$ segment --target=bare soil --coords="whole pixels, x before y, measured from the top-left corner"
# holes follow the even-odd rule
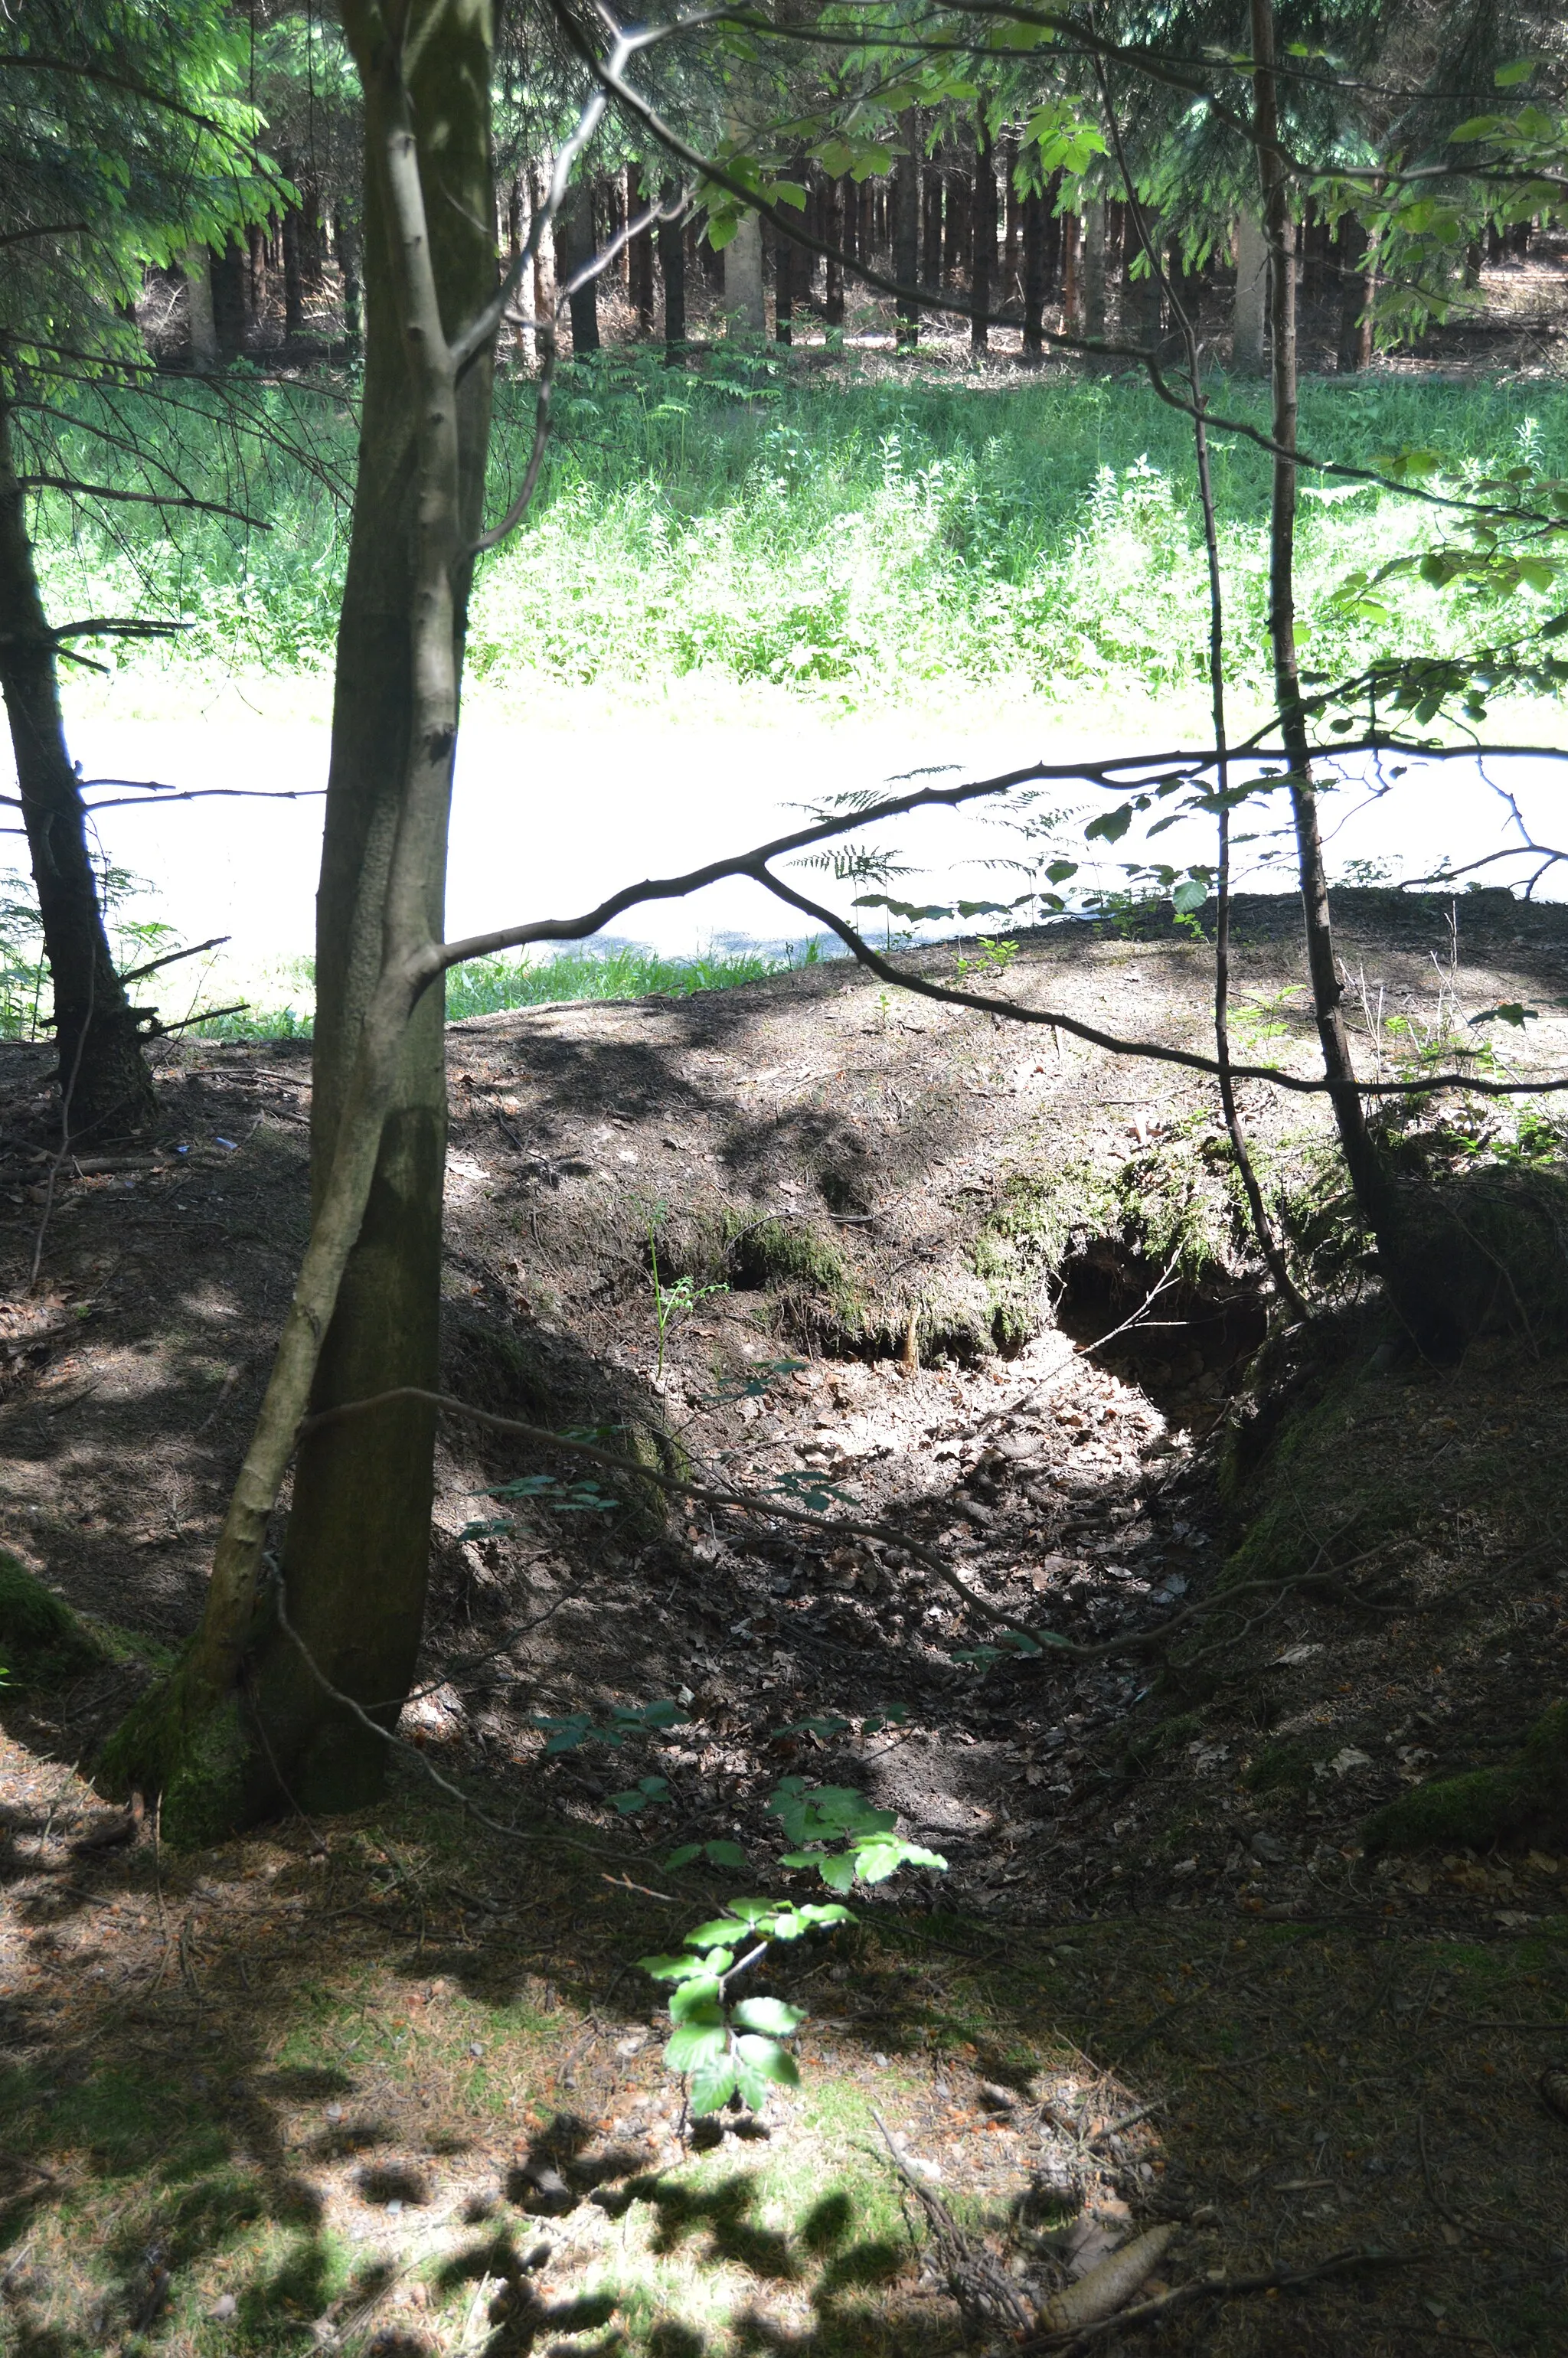
[[[308,1050],[188,1045],[160,1070],[165,1139],[122,1167],[56,1175],[38,1293],[26,1288],[54,1150],[43,1052],[2,1050],[5,1544],[73,1606],[132,1639],[74,1687],[5,1696],[4,2151],[5,2329],[20,2351],[392,2348],[842,2352],[954,2348],[964,2331],[917,2201],[876,2127],[1022,2281],[1046,2289],[1151,2221],[1181,2221],[1165,2281],[1353,2257],[1308,2290],[1195,2302],[1164,2322],[1165,2346],[1196,2352],[1405,2352],[1435,2339],[1527,2353],[1563,2346],[1568,2130],[1536,2085],[1568,2052],[1568,1827],[1529,1829],[1509,1852],[1372,1862],[1359,1837],[1368,1812],[1425,1777],[1506,1758],[1563,1685],[1565,1364],[1545,1336],[1500,1331],[1438,1367],[1380,1328],[1372,1279],[1319,1341],[1274,1340],[1246,1241],[1232,1235],[1200,1282],[1094,1208],[1208,1185],[1223,1157],[1209,1084],[1029,1028],[899,997],[840,964],[691,1001],[540,1009],[452,1026],[446,1387],[500,1415],[638,1437],[694,1475],[885,1525],[940,1560],[974,1605],[894,1541],[849,1543],[769,1515],[662,1514],[635,1484],[610,1514],[571,1509],[579,1466],[448,1418],[442,1432],[427,1662],[384,1812],[179,1858],[95,1801],[77,1768],[197,1615],[211,1539],[259,1393],[305,1226]],[[779,1887],[767,1797],[782,1773],[861,1789],[948,1864],[868,1898],[860,1931],[780,1963],[770,1985],[809,2007],[804,2091],[692,2147],[658,2054],[656,1995],[633,1964],[734,1889]],[[1390,1057],[1503,1002],[1540,1009],[1510,1053],[1521,1076],[1563,1068],[1568,914],[1477,893],[1450,903],[1352,892],[1337,908],[1342,953]],[[1202,944],[1157,926],[1026,936],[997,990],[1132,1036],[1204,1046],[1209,965]],[[1238,1050],[1312,1070],[1293,903],[1238,910]],[[1322,1159],[1323,1105],[1249,1082],[1243,1101],[1273,1187]],[[549,1755],[536,1721],[665,1698],[689,1715],[668,1735]],[[418,1751],[524,1835],[511,1841],[447,1810],[419,1774]],[[1086,1650],[985,1660],[1000,1612]],[[746,1871],[663,1870],[673,1845],[723,1837],[747,1849]],[[554,1494],[497,1500],[496,1487],[543,1471]],[[665,1787],[629,1815],[611,1800],[647,1775]],[[910,961],[944,979],[973,944]]]

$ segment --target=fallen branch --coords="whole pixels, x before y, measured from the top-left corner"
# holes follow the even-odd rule
[[[1093,2322],[1039,2334],[1018,2345],[1022,2353],[1078,2353],[1112,2334],[1162,2320],[1173,2312],[1205,2299],[1276,2293],[1303,2288],[1326,2277],[1360,2269],[1408,2266],[1431,2256],[1423,2251],[1394,2255],[1369,2250],[1347,2250],[1302,2269],[1280,2268],[1248,2276],[1229,2277],[1216,2270]]]

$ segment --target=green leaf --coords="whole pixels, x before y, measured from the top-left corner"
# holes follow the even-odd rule
[[[699,2116],[716,2112],[727,2103],[736,2088],[737,2075],[733,2060],[725,2055],[700,2068],[693,2076],[690,2093],[690,2108],[693,2114]]]
[[[823,1880],[831,1890],[847,1891],[851,1887],[855,1877],[856,1862],[853,1855],[821,1853],[815,1855],[814,1859]]]
[[[687,1946],[705,1949],[717,1942],[733,1947],[741,1944],[746,1937],[747,1928],[745,1923],[731,1917],[712,1920],[684,1935]]]
[[[732,1841],[725,1839],[709,1841],[703,1845],[708,1860],[715,1866],[728,1867],[743,1867],[746,1864],[746,1854],[742,1847]]]
[[[1204,908],[1208,895],[1208,889],[1205,882],[1195,880],[1189,880],[1176,885],[1172,895],[1173,908],[1178,914],[1189,914]]]
[[[675,1871],[689,1864],[702,1855],[705,1845],[701,1844],[690,1844],[678,1847],[663,1861],[664,1871]]]
[[[794,1941],[810,1931],[855,1921],[853,1911],[836,1902],[822,1903],[804,1903],[781,1909],[773,1922],[772,1936],[776,1941]]]
[[[956,913],[951,905],[919,905],[908,903],[881,893],[870,893],[855,897],[851,903],[854,908],[881,908],[912,922],[949,920]]]
[[[1506,128],[1507,119],[1501,116],[1483,114],[1469,118],[1448,134],[1450,142],[1455,144],[1468,143],[1487,138]]]
[[[678,2026],[664,2050],[664,2060],[670,2070],[681,2073],[698,2071],[724,2057],[728,2043],[728,2034],[721,2022],[712,2027],[695,2024],[683,2024]]]
[[[743,2036],[736,2040],[737,2055],[764,2080],[784,2085],[799,2085],[799,2072],[795,2059],[769,2037]]]
[[[1540,635],[1544,638],[1555,638],[1568,632],[1568,611],[1563,611],[1552,617],[1543,625]]]
[[[1539,1020],[1539,1011],[1511,1001],[1483,1011],[1469,1018],[1471,1024],[1478,1026],[1496,1021],[1501,1021],[1522,1032],[1528,1021]]]
[[[741,217],[738,212],[730,214],[710,214],[707,228],[708,242],[714,252],[721,252],[733,239],[738,232]]]
[[[790,2036],[806,2017],[805,2011],[776,1998],[759,1996],[743,2000],[733,2009],[733,2020],[744,2028],[779,2038]]]
[[[1517,86],[1526,81],[1535,69],[1535,59],[1525,59],[1513,61],[1498,68],[1494,73],[1494,84],[1499,88],[1509,88]]]
[[[704,1974],[674,1990],[670,2001],[671,2018],[677,2022],[713,2023],[721,2019],[721,1983],[716,1975]]]
[[[1130,802],[1092,820],[1085,829],[1086,838],[1104,839],[1107,843],[1119,841],[1130,829],[1133,808]]]

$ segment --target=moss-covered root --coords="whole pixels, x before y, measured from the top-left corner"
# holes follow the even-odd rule
[[[108,1797],[125,1799],[133,1790],[160,1796],[160,1835],[175,1848],[192,1849],[220,1843],[255,1815],[256,1764],[243,1725],[239,1700],[232,1696],[212,1709],[193,1711],[181,1670],[140,1697],[108,1742],[98,1764],[95,1782]]]
[[[1425,1783],[1373,1814],[1362,1831],[1368,1852],[1411,1852],[1436,1848],[1484,1849],[1507,1837],[1527,1833],[1555,1844],[1568,1840],[1568,1701],[1552,1705],[1531,1730],[1516,1758],[1499,1767]]]
[[[108,1646],[59,1597],[7,1553],[0,1552],[0,1660],[11,1683],[19,1688],[52,1688],[101,1666],[112,1658]]]

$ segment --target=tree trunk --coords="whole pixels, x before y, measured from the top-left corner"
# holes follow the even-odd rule
[[[1391,1243],[1393,1207],[1390,1179],[1368,1131],[1343,1013],[1343,990],[1336,966],[1326,878],[1296,647],[1293,560],[1297,490],[1296,441],[1298,406],[1295,302],[1295,231],[1289,169],[1280,150],[1274,71],[1274,29],[1271,0],[1251,0],[1255,125],[1268,244],[1273,439],[1279,451],[1273,462],[1271,516],[1269,630],[1279,722],[1287,755],[1307,953],[1321,1051],[1345,1160],[1358,1206],[1379,1242]]]
[[[153,1089],[136,1032],[136,1019],[114,966],[92,866],[79,782],[66,746],[56,677],[56,648],[40,596],[27,525],[25,494],[15,471],[8,408],[0,392],[0,687],[6,707],[23,817],[52,984],[60,1086],[66,1100],[61,1130],[71,1140],[126,1134],[150,1128],[155,1112]]]
[[[592,258],[595,251],[591,187],[586,179],[569,189],[554,219],[557,286],[566,287]],[[598,279],[590,278],[568,296],[574,359],[600,349],[597,303]]]
[[[1077,333],[1080,327],[1080,294],[1079,278],[1080,227],[1078,217],[1070,212],[1061,217],[1062,254],[1062,325],[1064,333]]]
[[[1371,360],[1373,276],[1370,269],[1371,242],[1358,216],[1346,215],[1339,224],[1341,285],[1337,345],[1337,365],[1341,373],[1355,373],[1366,367]]]
[[[535,319],[545,323],[553,318],[557,285],[554,227],[546,227],[535,246],[534,257],[534,311]],[[526,169],[530,218],[536,220],[546,205],[546,185],[545,170],[538,159],[530,159]]]
[[[351,365],[360,363],[363,350],[363,307],[362,256],[358,227],[341,207],[335,214],[335,232],[342,284],[344,330],[347,356]]]
[[[766,326],[762,228],[760,218],[753,211],[742,214],[733,238],[723,250],[725,308],[734,324],[746,333],[759,337],[765,334]]]
[[[1032,189],[1023,200],[1022,244],[1023,248],[1023,299],[1022,355],[1027,363],[1037,366],[1044,354],[1044,319],[1047,285],[1047,211],[1045,196]]]
[[[181,261],[186,287],[189,341],[189,363],[193,372],[204,374],[216,373],[221,364],[214,315],[211,273],[211,255],[206,245],[194,244],[187,249]]]
[[[1085,208],[1082,257],[1082,333],[1091,341],[1102,341],[1107,335],[1107,206],[1103,200],[1094,200]]]
[[[345,0],[343,20],[365,90],[367,362],[358,483],[339,644],[332,753],[318,918],[311,1230],[263,1405],[216,1548],[202,1624],[174,1680],[136,1704],[104,1754],[104,1781],[161,1791],[166,1837],[207,1841],[285,1802],[327,1810],[368,1802],[382,1786],[385,1747],[321,1688],[322,1678],[390,1726],[409,1685],[420,1637],[428,1556],[434,1419],[411,1405],[309,1429],[300,1441],[281,1585],[299,1650],[269,1605],[261,1581],[267,1525],[303,1413],[396,1384],[431,1384],[437,1370],[446,1103],[442,990],[422,987],[441,935],[445,854],[463,633],[489,433],[492,340],[462,366],[449,341],[483,309],[496,285],[489,125],[489,10],[451,11],[424,49],[406,92],[370,0]],[[411,17],[440,16],[444,0],[415,0]],[[436,123],[442,135],[420,152],[416,125]]]
[[[655,330],[655,309],[654,234],[652,228],[643,228],[630,240],[630,293],[637,319],[639,333],[644,339],[652,339]],[[626,167],[626,198],[629,219],[634,219],[646,210],[647,200],[640,187],[641,170],[635,164]]]
[[[1260,375],[1265,367],[1265,336],[1269,295],[1268,243],[1260,220],[1250,211],[1242,211],[1237,226],[1237,271],[1233,309],[1231,366],[1236,374]]]
[[[777,343],[786,346],[792,343],[796,248],[793,240],[780,233],[774,240],[774,336]]]
[[[946,174],[942,284],[947,290],[955,287],[968,258],[968,231],[973,217],[968,176],[955,168]]]
[[[899,118],[899,133],[903,152],[893,168],[892,276],[903,290],[913,289],[918,285],[920,267],[921,190],[921,146],[919,112],[912,107]],[[901,351],[914,350],[918,342],[920,305],[913,293],[905,291],[896,297],[896,346]]]
[[[676,360],[681,356],[687,341],[686,298],[686,259],[683,227],[677,219],[661,221],[657,232],[657,253],[665,296],[665,340],[667,359]],[[677,183],[666,178],[661,188],[661,202],[668,207],[677,196]]]
[[[936,164],[926,164],[922,171],[922,263],[920,277],[923,289],[934,296],[939,292],[943,275],[943,248],[944,175]]]
[[[1149,263],[1147,248],[1158,254],[1161,235],[1158,221],[1152,213],[1130,200],[1125,249],[1122,318],[1123,331],[1129,341],[1153,354],[1160,347],[1163,297],[1159,281]],[[1133,264],[1141,265],[1135,276]]]
[[[1004,211],[1001,301],[1003,305],[1011,303],[1017,281],[1022,226],[1022,208],[1016,183],[1018,137],[1015,130],[1010,126],[1001,133],[1001,157]]]
[[[285,340],[290,343],[303,334],[304,318],[298,210],[290,204],[284,211],[281,227],[281,239],[285,296]],[[282,166],[287,177],[290,175],[289,160],[286,157]]]
[[[827,179],[823,189],[821,212],[824,243],[848,254],[849,227],[853,218],[853,205],[845,203],[846,189],[851,185],[843,178]],[[824,317],[827,327],[842,329],[845,317],[844,265],[830,254],[825,258]]]
[[[225,364],[240,357],[243,350],[246,322],[246,252],[239,239],[232,235],[222,247],[212,248],[210,277],[214,330],[221,361]]]
[[[976,168],[973,184],[970,240],[971,260],[971,290],[974,306],[970,332],[971,352],[982,357],[989,352],[989,327],[987,315],[992,307],[997,241],[998,192],[991,139],[983,108],[976,117]]]

